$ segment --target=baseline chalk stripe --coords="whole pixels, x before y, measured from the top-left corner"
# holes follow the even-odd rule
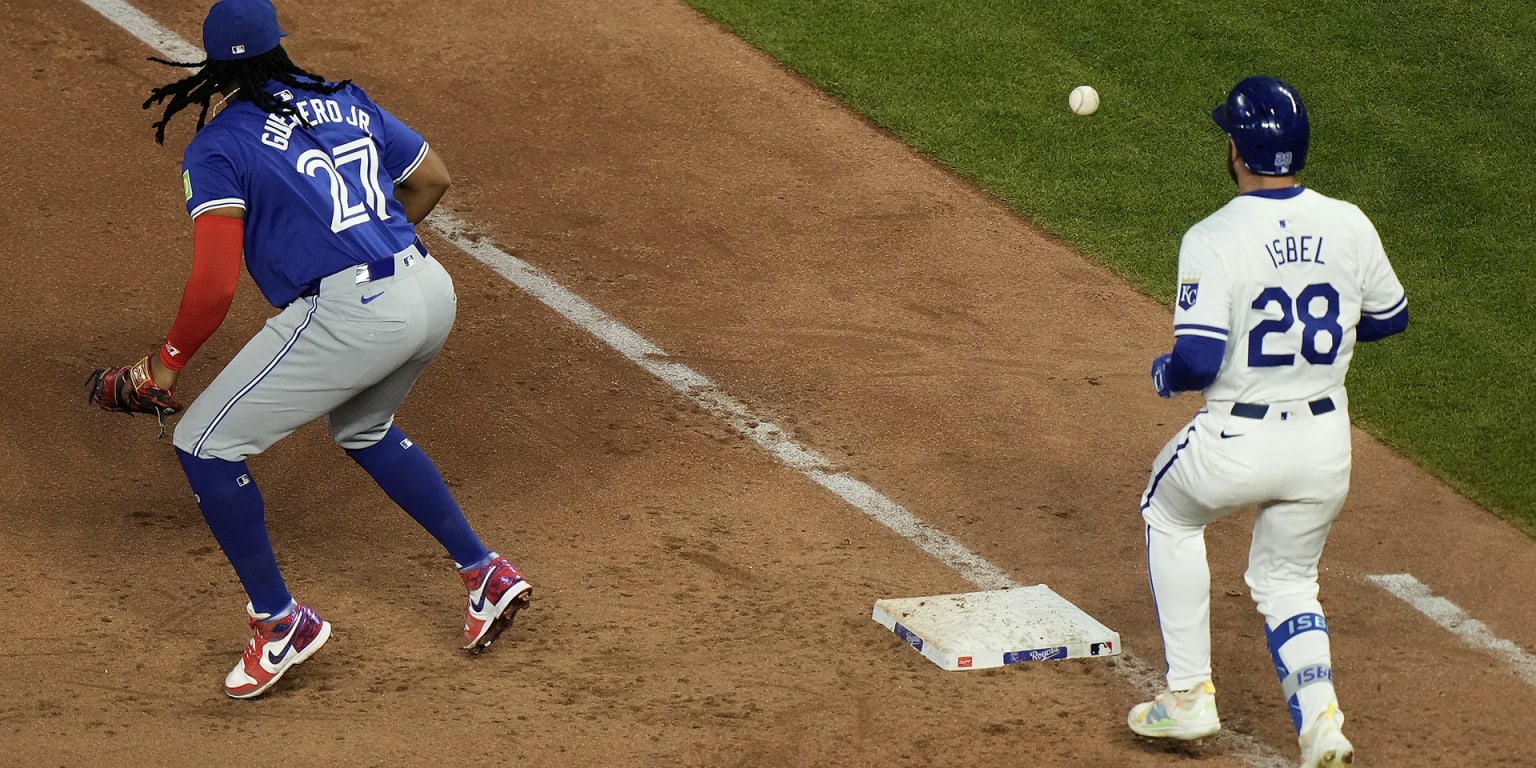
[[[1448,599],[1433,595],[1428,587],[1411,574],[1398,574],[1374,575],[1368,578],[1471,646],[1488,652],[1505,660],[1519,677],[1532,686],[1536,686],[1536,658],[1526,652],[1513,642],[1495,636],[1486,624],[1474,618]]]
[[[206,56],[200,47],[192,45],[156,21],[122,0],[79,0],[159,53],[162,57],[173,60],[200,61]]]
[[[906,538],[981,589],[1004,589],[1021,586],[996,566],[972,552],[952,536],[927,523],[865,483],[833,470],[826,458],[792,440],[779,426],[755,416],[742,404],[718,388],[710,379],[679,363],[668,361],[661,349],[568,290],[535,267],[471,235],[468,223],[445,211],[435,211],[427,221],[439,234],[469,255],[486,264],[514,284],[674,388],[779,459],[877,521]],[[166,58],[201,61],[204,52],[122,0],[79,0]],[[1254,768],[1290,768],[1291,762],[1272,748],[1249,735],[1225,729],[1220,739]],[[1132,686],[1149,695],[1162,691],[1162,676],[1133,654],[1121,653],[1113,669]]]
[[[717,386],[712,380],[683,364],[667,360],[664,351],[524,261],[472,235],[468,224],[447,211],[435,211],[427,221],[446,239],[679,392],[772,455],[906,539],[978,586],[995,591],[968,595],[973,606],[992,605],[992,610],[952,610],[938,617],[915,607],[922,597],[906,601],[921,617],[923,639],[913,646],[944,669],[982,668],[1027,661],[1119,655],[1120,636],[1044,586],[1023,588],[995,566],[974,553],[950,535],[927,523],[867,484],[830,468],[826,458],[792,440],[781,427],[756,415]],[[879,601],[872,618],[901,635],[894,621],[883,621],[882,604],[905,601]],[[928,605],[951,604],[942,597],[929,599]]]
[[[488,266],[538,300],[612,347],[626,358],[669,385],[783,462],[909,540],[977,585],[990,589],[1019,586],[999,569],[973,553],[948,534],[929,525],[870,486],[843,473],[833,472],[828,459],[794,441],[776,424],[757,415],[718,387],[712,380],[685,365],[667,360],[665,352],[526,262],[472,236],[468,224],[447,211],[435,211],[428,221],[444,238]]]
[[[866,483],[834,470],[826,458],[794,441],[780,426],[757,415],[717,386],[711,379],[685,365],[668,360],[664,351],[567,289],[535,267],[472,235],[468,224],[449,212],[434,211],[427,220],[440,235],[567,319],[597,337],[626,358],[669,385],[783,462],[913,543],[978,586],[992,590],[1020,586],[994,565],[972,552],[953,537],[916,516]]]

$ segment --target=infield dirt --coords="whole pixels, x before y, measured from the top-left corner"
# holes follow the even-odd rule
[[[463,593],[446,556],[313,426],[250,463],[266,497],[273,541],[294,592],[336,624],[332,643],[259,702],[226,701],[218,684],[247,639],[240,587],[196,510],[167,440],[155,441],[153,423],[87,410],[80,383],[94,366],[129,362],[164,338],[191,260],[177,170],[196,113],[181,115],[160,149],[139,103],[176,71],[143,61],[152,52],[83,4],[6,0],[0,55],[8,85],[3,210],[7,355],[31,397],[0,429],[5,532],[0,538],[0,765],[211,765],[258,757],[341,765],[1083,765],[1247,765],[1237,739],[1174,753],[1139,741],[1123,727],[1124,711],[1143,696],[1105,661],[1056,662],[975,673],[942,673],[868,618],[875,599],[969,590],[960,577],[767,454],[449,244],[427,237],[457,281],[461,314],[455,333],[398,418],[443,469],[481,535],[529,574],[537,599],[490,653],[469,659],[455,649]],[[1168,344],[1169,311],[855,115],[680,3],[667,0],[423,3],[282,4],[288,47],[300,64],[333,78],[351,77],[426,136],[456,176],[444,205],[816,449],[1025,583],[1045,583],[1121,633],[1128,649],[1156,665],[1161,659],[1136,506],[1153,455],[1199,403],[1157,400],[1146,381],[1147,362]],[[1358,431],[1353,493],[1325,554],[1322,584],[1348,727],[1366,766],[1533,765],[1536,690],[1367,581],[1370,574],[1410,572],[1529,652],[1536,644],[1536,545]],[[1291,757],[1296,747],[1242,575],[1249,514],[1211,528],[1216,664],[1224,723]],[[227,323],[189,368],[181,393],[193,396],[271,312],[247,280]],[[185,0],[139,0],[137,6],[195,44],[206,5]]]

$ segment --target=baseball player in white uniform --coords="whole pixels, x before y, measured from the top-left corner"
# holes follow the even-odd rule
[[[1210,576],[1204,540],[1204,526],[1240,508],[1258,506],[1245,580],[1266,623],[1267,642],[1297,731],[1304,768],[1337,768],[1355,761],[1333,684],[1328,628],[1318,600],[1318,566],[1327,534],[1348,493],[1352,442],[1344,381],[1356,342],[1376,340],[1403,331],[1407,323],[1406,297],[1373,225],[1358,207],[1299,186],[1295,175],[1304,165],[1310,130],[1306,111],[1294,87],[1270,77],[1250,77],[1237,84],[1211,117],[1228,136],[1229,170],[1240,194],[1187,232],[1181,245],[1173,351],[1153,361],[1153,384],[1163,398],[1181,391],[1202,391],[1207,405],[1161,449],[1142,499],[1150,575],[1165,648],[1168,692],[1129,711],[1128,726],[1142,736],[1191,740],[1214,735],[1220,728],[1212,681],[1209,608]]]

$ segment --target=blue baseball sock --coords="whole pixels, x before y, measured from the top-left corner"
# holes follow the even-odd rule
[[[471,565],[488,559],[489,551],[472,530],[446,485],[438,469],[428,456],[396,426],[392,426],[380,442],[366,448],[347,451],[348,455],[366,471],[389,497],[444,546],[452,558],[461,566]]]
[[[1309,714],[1314,714],[1334,698],[1328,629],[1325,617],[1319,613],[1303,613],[1291,617],[1277,626],[1271,628],[1266,621],[1266,641],[1297,733],[1302,730]]]
[[[199,459],[177,448],[177,454],[204,518],[247,592],[254,610],[259,614],[275,615],[287,609],[292,601],[277,564],[265,526],[263,499],[244,462],[231,462],[215,459]]]

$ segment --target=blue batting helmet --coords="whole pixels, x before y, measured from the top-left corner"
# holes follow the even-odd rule
[[[1253,173],[1271,176],[1282,176],[1294,174],[1304,168],[1310,133],[1310,126],[1306,110],[1297,91],[1287,83],[1268,76],[1252,76],[1241,81],[1233,88],[1225,101],[1211,112],[1211,118],[1233,141],[1244,166]]]

